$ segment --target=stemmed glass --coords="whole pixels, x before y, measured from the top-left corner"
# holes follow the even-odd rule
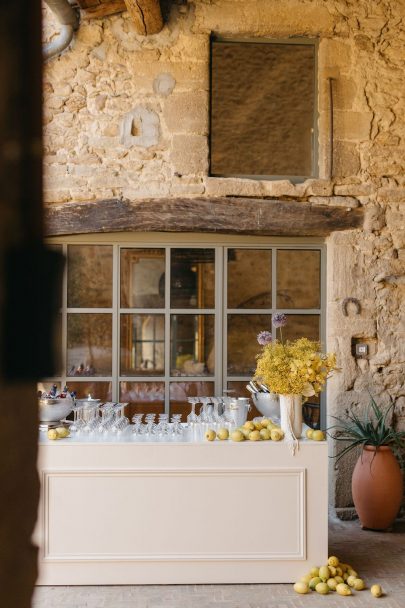
[[[156,433],[161,437],[169,434],[169,415],[165,413],[160,413],[159,416],[158,424],[156,429]]]
[[[183,436],[184,429],[181,423],[181,414],[173,414],[171,418],[172,428],[172,434],[175,438],[179,438]]]
[[[124,410],[127,404],[128,403],[117,403],[114,408],[115,415],[113,423],[111,427],[111,432],[119,434],[123,432],[129,424],[129,420],[124,414]]]
[[[142,421],[144,414],[142,413],[138,413],[133,416],[132,421],[134,424],[133,432],[135,436],[140,435],[143,433],[143,428]]]
[[[73,433],[80,433],[80,432],[83,428],[85,424],[85,423],[82,417],[83,410],[83,406],[80,406],[76,404],[73,408],[73,412],[74,418],[73,422],[70,426],[70,432]]]
[[[151,435],[155,434],[156,428],[155,420],[156,414],[154,413],[147,413],[145,417],[146,427],[145,432],[146,436],[150,437]]]

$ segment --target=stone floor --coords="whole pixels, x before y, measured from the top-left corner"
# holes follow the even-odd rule
[[[369,586],[376,581],[382,585],[385,596],[377,600],[371,596],[368,589],[349,597],[343,597],[332,594],[321,596],[315,593],[304,596],[297,595],[293,590],[292,585],[237,585],[157,586],[56,587],[37,587],[31,608],[234,608],[301,608],[319,606],[326,608],[340,607],[344,604],[348,608],[365,608],[379,606],[383,608],[405,608],[405,524],[398,523],[392,533],[380,533],[361,530],[358,521],[343,522],[332,518],[330,525],[330,554],[337,555],[343,561],[351,564],[361,575]]]

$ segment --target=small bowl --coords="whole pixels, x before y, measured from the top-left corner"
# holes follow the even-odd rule
[[[252,397],[254,404],[258,411],[264,416],[272,418],[280,418],[280,413],[279,398],[277,394],[271,393],[254,393]]]
[[[38,399],[39,409],[39,418],[41,423],[57,422],[65,418],[72,410],[72,399]]]

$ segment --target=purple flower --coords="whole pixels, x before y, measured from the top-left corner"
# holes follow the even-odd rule
[[[279,328],[284,327],[287,323],[287,317],[285,314],[281,313],[275,313],[272,319],[272,323],[275,328]]]
[[[270,344],[272,341],[272,337],[271,332],[267,331],[261,331],[257,336],[257,340],[260,345],[264,346]]]

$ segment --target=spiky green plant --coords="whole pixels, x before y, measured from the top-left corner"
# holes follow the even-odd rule
[[[379,407],[374,398],[370,395],[371,401],[366,409],[362,418],[355,413],[347,410],[345,419],[332,417],[339,422],[328,429],[328,433],[334,440],[349,443],[335,457],[337,462],[345,455],[354,449],[368,445],[378,447],[387,445],[393,448],[393,452],[405,448],[405,431],[397,431],[387,422],[388,416],[392,411],[394,407],[393,400],[385,412]]]

